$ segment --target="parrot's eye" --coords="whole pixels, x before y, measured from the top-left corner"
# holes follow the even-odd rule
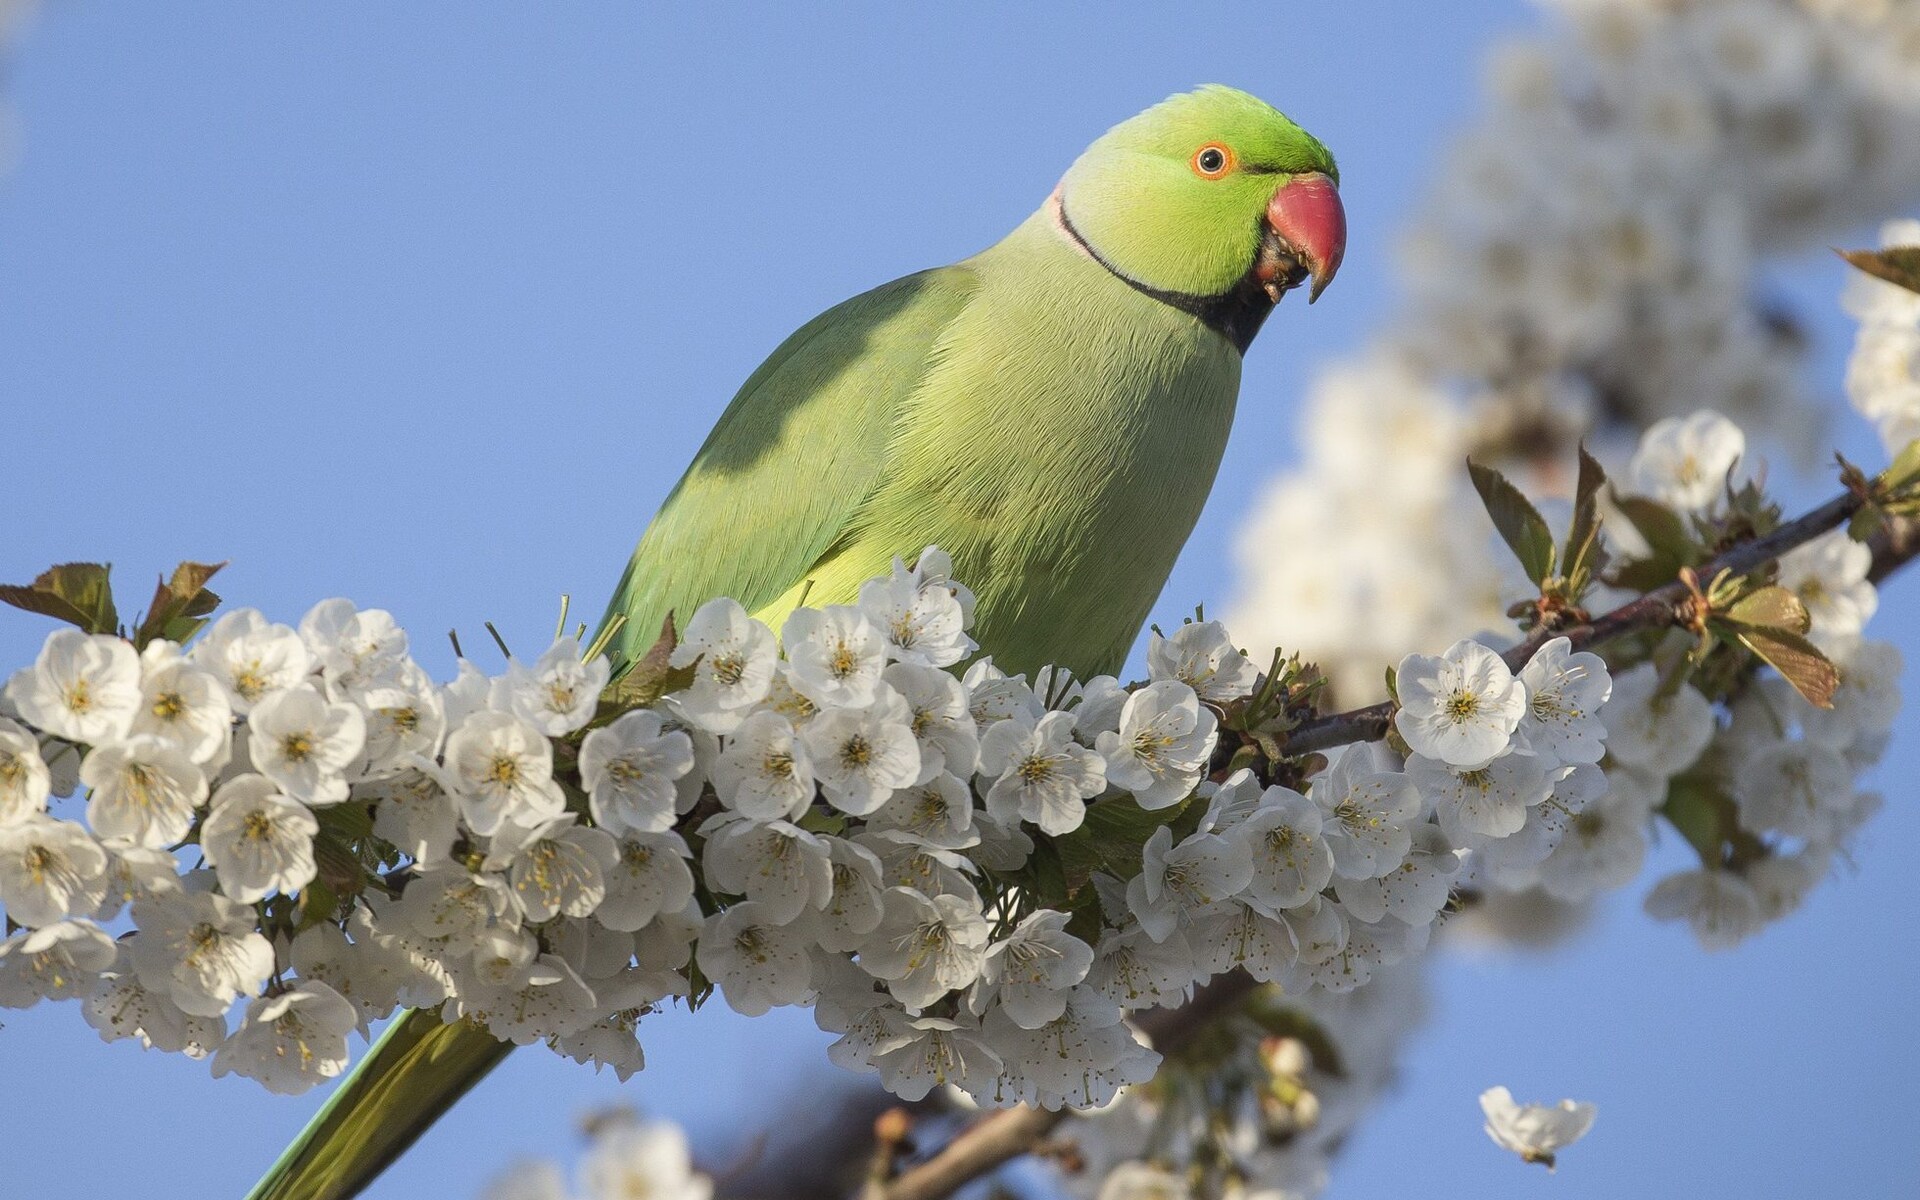
[[[1193,170],[1205,179],[1217,179],[1228,173],[1234,165],[1233,151],[1219,143],[1210,143],[1198,149],[1191,162]]]

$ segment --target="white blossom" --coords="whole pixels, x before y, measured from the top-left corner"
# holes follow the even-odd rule
[[[990,655],[976,660],[969,665],[961,680],[967,691],[970,714],[978,725],[984,727],[1021,714],[1037,720],[1046,710],[1046,705],[1027,683],[1024,675],[1009,676],[995,665]]]
[[[1649,915],[1660,920],[1687,920],[1699,942],[1709,950],[1729,949],[1757,930],[1763,921],[1759,897],[1743,878],[1727,870],[1696,869],[1665,877],[1648,894],[1644,907]]]
[[[492,836],[506,824],[535,825],[560,815],[564,810],[564,797],[552,776],[552,746],[544,735],[512,714],[490,711],[473,712],[448,738],[445,757],[449,782],[468,826],[483,836]]]
[[[288,795],[315,807],[337,804],[348,797],[347,771],[356,765],[365,746],[366,724],[362,710],[353,703],[328,701],[317,689],[302,684],[258,698],[249,716],[248,750],[255,769],[278,784]]]
[[[468,871],[464,866],[448,865],[421,870],[409,882],[391,911],[393,923],[418,937],[436,942],[451,954],[471,954],[487,931],[500,923],[513,923],[520,911],[508,881],[498,874]]]
[[[417,768],[415,764],[438,755],[448,729],[444,695],[417,665],[408,660],[384,676],[382,681],[358,693],[355,698],[366,712],[364,756],[356,774],[364,778],[382,779]]]
[[[1478,769],[1462,771],[1417,755],[1408,760],[1408,775],[1419,792],[1431,802],[1437,822],[1456,846],[1467,847],[1484,838],[1503,838],[1518,832],[1526,822],[1528,808],[1547,800],[1553,786],[1543,761],[1531,756],[1511,755],[1493,761]]]
[[[816,705],[857,707],[871,703],[886,664],[888,643],[882,630],[858,607],[830,606],[824,609],[797,608],[787,619],[781,634],[787,656],[792,686]]]
[[[1384,769],[1370,746],[1356,745],[1344,749],[1329,767],[1311,780],[1308,793],[1318,806],[1324,819],[1321,835],[1332,855],[1334,872],[1350,878],[1373,878],[1401,862],[1410,843],[1409,825],[1423,812],[1422,792],[1407,774]]]
[[[1738,467],[1746,451],[1745,436],[1740,428],[1721,414],[1704,409],[1685,417],[1666,417],[1646,429],[1626,473],[1633,493],[1651,497],[1683,513],[1705,513],[1724,495],[1731,473]]]
[[[1527,707],[1518,730],[1531,752],[1567,764],[1599,762],[1604,753],[1605,728],[1598,714],[1612,692],[1612,681],[1604,660],[1590,652],[1571,652],[1569,639],[1557,636],[1542,643],[1519,674],[1527,694]]]
[[[1400,705],[1394,716],[1395,727],[1415,753],[1461,769],[1479,769],[1507,751],[1528,707],[1527,687],[1494,651],[1473,641],[1459,641],[1441,656],[1407,655],[1397,667],[1396,676]]]
[[[99,975],[114,964],[118,951],[113,938],[93,922],[82,919],[60,921],[34,929],[22,930],[0,942],[0,1008],[27,1008],[41,1000],[58,1000],[84,997],[91,992]]]
[[[1741,825],[1756,832],[1776,832],[1804,839],[1829,839],[1836,836],[1853,801],[1853,772],[1835,751],[1819,743],[1799,740],[1783,740],[1760,747],[1736,765],[1732,779]]]
[[[640,708],[623,714],[608,725],[589,731],[580,746],[579,759],[580,780],[589,793],[590,808],[595,824],[616,834],[663,832],[673,825],[677,792],[675,782],[694,768],[693,741],[684,732],[664,729],[660,714]]]
[[[1778,562],[1778,584],[1798,596],[1812,620],[1808,638],[1830,654],[1859,636],[1877,609],[1878,599],[1874,585],[1867,578],[1874,557],[1870,546],[1853,540],[1845,530],[1834,530],[1783,555]]]
[[[422,866],[436,865],[446,860],[459,833],[459,807],[438,778],[416,768],[357,788],[356,796],[375,801],[372,826],[375,833]]]
[[[408,639],[389,611],[378,609],[359,610],[349,599],[333,598],[316,603],[302,618],[297,631],[312,656],[314,666],[325,675],[329,688],[341,695],[354,695],[395,677],[407,662]]]
[[[1164,637],[1156,630],[1150,634],[1147,653],[1150,678],[1155,681],[1170,680],[1184,683],[1204,699],[1218,703],[1250,695],[1259,675],[1258,667],[1234,647],[1224,625],[1216,620],[1184,623],[1171,637]]]
[[[826,951],[843,953],[855,949],[878,923],[882,916],[883,866],[877,855],[866,847],[842,838],[823,837],[830,859],[832,875],[832,894],[813,921],[816,942]]]
[[[188,832],[196,809],[208,799],[208,783],[202,772],[179,747],[147,734],[90,749],[81,766],[81,781],[91,790],[87,807],[87,819],[96,835],[148,848],[161,848],[179,842]]]
[[[887,1090],[897,1097],[910,1102],[922,1099],[936,1087],[952,1085],[978,1093],[989,1086],[1002,1069],[1002,1061],[981,1035],[977,1024],[943,1017],[925,1016],[899,1022],[892,1037],[883,1042],[871,1059]]]
[[[768,911],[765,904],[748,900],[708,917],[698,940],[697,958],[701,971],[719,987],[729,1006],[745,1016],[760,1016],[773,1007],[803,1003],[812,988],[809,949],[813,938],[806,925]]]
[[[256,931],[253,911],[249,906],[209,891],[182,891],[135,900],[132,913],[138,932],[130,942],[130,962],[145,989],[168,996],[184,1013],[218,1018],[240,997],[257,993],[274,971],[274,954],[266,938]]]
[[[308,676],[314,664],[310,650],[297,632],[289,626],[269,623],[257,609],[244,608],[231,611],[215,620],[197,640],[188,655],[194,664],[211,673],[227,691],[236,714],[248,715],[253,704],[269,694],[296,686]]]
[[[910,786],[921,778],[920,750],[912,729],[912,715],[903,696],[882,682],[874,687],[872,701],[860,707],[829,708],[809,723],[803,735],[816,776],[830,804],[851,816],[865,816],[884,804],[896,789]]]
[[[597,920],[614,930],[637,930],[651,923],[660,913],[681,911],[693,896],[695,881],[686,860],[691,854],[684,839],[676,832],[628,833],[619,843],[618,861],[605,869],[606,894],[595,914]]]
[[[368,937],[350,941],[341,929],[330,922],[319,922],[299,932],[292,940],[287,957],[292,969],[303,981],[324,983],[354,1006],[362,1034],[367,1034],[370,1022],[390,1015],[396,1008],[404,964],[402,958]]]
[[[675,669],[696,665],[693,684],[677,694],[680,707],[698,726],[721,735],[733,732],[747,713],[769,695],[778,659],[777,640],[765,624],[753,619],[736,600],[718,597],[697,608],[668,660]]]
[[[65,627],[48,635],[33,667],[21,669],[8,680],[4,695],[19,717],[40,730],[76,742],[92,744],[117,740],[128,733],[141,700],[139,659],[130,643],[109,635],[90,635]]]
[[[226,1036],[226,1026],[219,1017],[187,1013],[173,1001],[170,987],[150,988],[125,963],[127,955],[123,949],[121,962],[114,971],[102,976],[82,1005],[83,1018],[97,1031],[104,1042],[136,1038],[145,1048],[184,1054],[197,1060],[213,1053]]]
[[[1389,915],[1409,926],[1430,924],[1447,902],[1450,889],[1461,865],[1448,836],[1432,824],[1417,826],[1406,860],[1380,877],[1364,879],[1339,878],[1334,883],[1334,891],[1352,919],[1363,922],[1378,922]]]
[[[979,982],[969,1001],[974,1012],[982,1013],[995,1000],[1010,1021],[1024,1029],[1035,1029],[1059,1017],[1066,1007],[1069,989],[1085,980],[1094,956],[1091,946],[1065,931],[1070,914],[1043,908],[1030,914],[1005,937],[992,944],[983,962]]]
[[[745,817],[761,820],[797,817],[806,811],[815,796],[816,786],[811,754],[786,716],[765,709],[754,713],[739,725],[713,766],[713,784],[723,805]]]
[[[1135,923],[1124,929],[1106,929],[1095,949],[1095,959],[1084,982],[1098,988],[1124,1008],[1133,1010],[1180,1003],[1196,976],[1194,956],[1188,941],[1178,931],[1160,942],[1153,939]]]
[[[1108,785],[1129,791],[1141,808],[1152,811],[1184,801],[1204,774],[1213,748],[1217,718],[1212,710],[1202,705],[1192,687],[1180,681],[1156,681],[1133,693],[1124,704],[1117,732],[1100,734],[1095,746],[1106,762],[1105,772]]]
[[[309,808],[283,793],[274,781],[253,773],[228,780],[215,794],[201,832],[202,853],[216,872],[225,895],[248,904],[275,893],[291,894],[305,887],[317,874],[313,845],[319,826]]]
[[[140,654],[142,674],[141,695],[128,732],[156,736],[176,746],[197,764],[210,764],[227,751],[234,711],[227,694],[215,677],[183,657],[178,646],[161,638],[148,644]]]
[[[978,768],[981,779],[992,781],[985,798],[988,811],[999,818],[1031,821],[1045,833],[1056,837],[1076,829],[1084,819],[1085,801],[1099,795],[1105,786],[1105,761],[1100,755],[1073,742],[1074,717],[1068,712],[1048,712],[1036,719],[1022,712],[991,725],[982,736]]]
[[[1247,842],[1217,834],[1195,833],[1174,846],[1171,827],[1162,825],[1150,836],[1143,849],[1143,870],[1127,884],[1126,905],[1149,935],[1160,941],[1172,934],[1181,918],[1201,915],[1245,889],[1252,878],[1253,866]]]
[[[925,783],[894,791],[884,805],[867,815],[865,829],[874,832],[899,832],[937,849],[963,850],[980,842],[980,832],[974,828],[974,798],[965,781],[944,770]]]
[[[918,782],[924,782],[943,770],[963,778],[970,777],[977,761],[979,742],[978,728],[969,709],[967,689],[950,673],[930,667],[905,662],[890,664],[883,674],[884,682],[903,698],[909,712],[910,726],[920,751],[921,771]]]
[[[499,683],[504,695],[491,706],[512,713],[543,734],[557,738],[584,727],[592,718],[610,676],[610,664],[603,656],[590,662],[582,662],[582,647],[577,639],[562,636],[553,643],[530,668],[516,660],[510,663],[508,673]]]
[[[348,1061],[347,1035],[359,1022],[354,1007],[325,983],[310,980],[250,1001],[239,1028],[213,1053],[212,1073],[216,1078],[231,1073],[252,1077],[274,1094],[297,1095],[344,1072]]]
[[[108,889],[108,854],[81,824],[36,814],[0,828],[0,905],[13,923],[39,928],[72,917],[91,915],[100,905]]]
[[[170,851],[115,842],[103,846],[108,856],[105,897],[92,915],[98,921],[112,920],[127,905],[139,897],[177,890],[181,886],[178,862]]]
[[[951,991],[970,986],[979,975],[987,948],[988,926],[974,902],[951,893],[930,897],[907,887],[892,887],[884,893],[882,918],[859,946],[859,963],[870,975],[885,981],[891,994],[909,1009],[923,1009]]]
[[[1662,692],[1658,673],[1652,663],[1644,663],[1614,677],[1612,694],[1600,713],[1607,729],[1606,748],[1611,759],[1664,776],[1672,776],[1691,766],[1712,739],[1716,723],[1710,702],[1696,689],[1684,683]]]
[[[580,1167],[585,1200],[708,1200],[712,1193],[712,1180],[693,1170],[687,1139],[678,1127],[664,1122],[623,1122],[596,1135],[593,1148]]]
[[[1191,948],[1188,955],[1193,977],[1209,977],[1240,968],[1258,981],[1269,982],[1279,979],[1297,962],[1295,931],[1287,920],[1252,903],[1245,897],[1237,897],[1193,919],[1183,945]],[[1317,895],[1309,902],[1316,907],[1321,903]]]
[[[817,836],[785,821],[757,821],[724,817],[702,828],[708,839],[702,855],[707,880],[716,891],[739,895],[758,902],[756,910],[764,921],[793,921],[805,912],[823,907],[832,895],[832,872],[829,851]]]
[[[0,826],[13,824],[45,812],[51,789],[51,776],[36,739],[29,731],[10,719],[0,715]]]
[[[967,615],[954,591],[940,582],[923,582],[918,570],[908,571],[896,557],[890,578],[867,580],[859,590],[858,607],[884,632],[891,660],[937,668],[946,667],[967,658],[978,646],[965,632]]]
[[[1493,1087],[1480,1095],[1480,1105],[1485,1116],[1485,1130],[1495,1144],[1518,1155],[1526,1162],[1554,1166],[1558,1151],[1577,1141],[1590,1130],[1597,1112],[1593,1104],[1563,1100],[1556,1105],[1515,1103],[1507,1087]]]
[[[442,1018],[450,1021],[465,1016],[480,1021],[499,1039],[521,1045],[565,1036],[587,1027],[596,1017],[597,999],[593,991],[562,957],[545,953],[498,986],[466,989],[444,1006]]]
[[[1323,812],[1313,801],[1290,789],[1274,785],[1261,794],[1258,808],[1228,833],[1248,845],[1253,873],[1246,887],[1247,898],[1273,911],[1297,906],[1329,885],[1334,867],[1334,857],[1323,834]]]
[[[582,918],[595,910],[607,894],[606,874],[621,858],[615,838],[603,829],[577,825],[575,814],[568,813],[533,826],[504,826],[491,842],[485,865],[489,870],[506,870],[510,886],[526,920],[538,924],[561,914]]]

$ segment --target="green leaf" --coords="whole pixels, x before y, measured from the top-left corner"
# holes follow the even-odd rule
[[[1832,708],[1832,696],[1839,683],[1838,671],[1819,649],[1797,633],[1755,626],[1735,626],[1736,636],[1742,645],[1773,667],[1810,703],[1819,708]]]
[[[1468,467],[1472,480],[1498,532],[1519,560],[1528,578],[1538,586],[1553,573],[1555,554],[1549,527],[1528,499],[1497,470],[1474,463],[1470,459]]]
[[[1689,775],[1675,778],[1669,782],[1666,796],[1658,810],[1695,851],[1704,864],[1716,866],[1723,860],[1726,828],[1734,809],[1732,802],[1713,778]]]
[[[1884,509],[1874,504],[1867,504],[1853,514],[1847,526],[1848,535],[1851,540],[1863,543],[1869,541],[1885,523],[1887,515]]]
[[[1891,247],[1879,250],[1836,251],[1842,258],[1861,271],[1912,292],[1920,293],[1920,247]]]
[[[184,562],[177,566],[171,578],[159,580],[147,613],[133,637],[136,648],[143,648],[152,641],[163,638],[179,643],[187,642],[205,623],[205,618],[220,604],[220,597],[205,587],[208,580],[225,566],[225,562],[212,564]]]
[[[1882,476],[1883,485],[1890,490],[1899,490],[1920,482],[1920,437],[1908,443],[1895,457]]]
[[[1064,906],[1078,888],[1071,884],[1066,870],[1063,853],[1053,841],[1043,837],[1035,840],[1035,849],[1021,869],[1013,875],[1022,890],[1042,907],[1058,909]]]
[[[69,563],[54,566],[37,577],[31,585],[0,585],[0,602],[75,625],[89,633],[112,634],[118,632],[118,619],[109,581],[109,564]]]
[[[1081,827],[1052,841],[1058,855],[1068,897],[1077,893],[1097,870],[1128,881],[1142,869],[1141,849],[1161,825],[1173,825],[1192,803],[1190,799],[1166,808],[1146,812],[1130,797],[1117,797],[1090,804]]]
[[[1644,592],[1673,582],[1681,568],[1697,562],[1698,550],[1681,517],[1671,509],[1650,498],[1615,494],[1614,506],[1637,530],[1650,547],[1649,556],[1622,563],[1614,569],[1611,580],[1616,586]]]
[[[1731,606],[1725,615],[1729,620],[1743,626],[1756,627],[1804,635],[1811,627],[1811,617],[1799,597],[1784,587],[1767,585],[1752,592]]]
[[[1586,583],[1604,567],[1605,552],[1599,544],[1600,520],[1598,501],[1600,491],[1607,481],[1604,470],[1581,443],[1579,450],[1579,467],[1573,515],[1563,555],[1564,573],[1577,592],[1584,589]]]
[[[340,902],[338,895],[323,881],[317,878],[310,881],[300,890],[294,925],[296,933],[330,920],[338,909]]]
[[[610,701],[619,711],[652,705],[665,695],[689,686],[694,680],[698,662],[676,668],[671,665],[671,658],[678,644],[674,616],[670,611],[663,622],[660,633],[655,642],[622,678],[608,689]]]

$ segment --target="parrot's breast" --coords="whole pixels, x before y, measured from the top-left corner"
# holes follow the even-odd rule
[[[1062,238],[1042,213],[1005,241],[965,264],[980,281],[965,309],[942,335],[927,375],[902,408],[891,444],[889,471],[816,579],[826,592],[845,591],[932,543],[951,552],[957,576],[978,594],[974,635],[1004,669],[1021,672],[1060,662],[1082,673],[1118,671],[1199,515],[1228,438],[1241,370],[1238,349],[1198,318],[1127,285]]]

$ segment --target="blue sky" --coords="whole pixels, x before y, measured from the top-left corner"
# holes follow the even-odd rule
[[[179,557],[232,559],[219,590],[285,620],[336,593],[394,611],[438,673],[452,662],[440,631],[493,620],[518,643],[544,641],[562,590],[596,614],[635,537],[739,382],[790,329],[847,294],[988,245],[1035,206],[1087,140],[1164,94],[1212,79],[1241,85],[1283,106],[1339,154],[1353,233],[1341,280],[1315,308],[1284,306],[1249,357],[1238,427],[1210,507],[1160,604],[1161,619],[1229,598],[1225,544],[1264,478],[1288,461],[1295,406],[1315,366],[1362,341],[1391,310],[1391,238],[1475,101],[1475,60],[1491,41],[1536,19],[1518,0],[1412,6],[1367,0],[1336,3],[761,6],[425,5],[333,8],[50,3],[20,43],[6,81],[20,127],[20,159],[0,185],[0,412],[11,519],[0,543],[0,579],[22,581],[53,560],[112,560],[130,597]],[[1436,972],[1436,1010],[1406,1059],[1404,1081],[1340,1161],[1333,1196],[1905,1195],[1920,1176],[1908,1115],[1920,1076],[1909,868],[1920,739],[1902,737],[1877,775],[1888,809],[1805,911],[1733,953],[1710,957],[1638,913],[1638,889],[1606,905],[1589,934],[1548,955],[1449,956]],[[321,1099],[280,1099],[181,1058],[101,1045],[70,1005],[9,1014],[0,1037],[0,1105],[10,1195],[237,1196]],[[650,1068],[624,1088],[536,1050],[517,1055],[372,1194],[462,1196],[515,1155],[568,1150],[577,1113],[615,1099],[687,1120],[713,1162],[773,1117],[755,1104],[828,1071],[805,1016],[737,1020],[718,1010],[648,1021]],[[1575,1095],[1600,1102],[1599,1126],[1553,1179],[1499,1155],[1478,1131],[1477,1092],[1502,1081],[1524,1097]],[[1813,316],[1830,380],[1846,333],[1831,305],[1839,269],[1817,262],[1783,286]],[[1920,662],[1920,577],[1891,589],[1878,628]],[[28,662],[46,628],[36,619],[0,612],[0,666]]]

